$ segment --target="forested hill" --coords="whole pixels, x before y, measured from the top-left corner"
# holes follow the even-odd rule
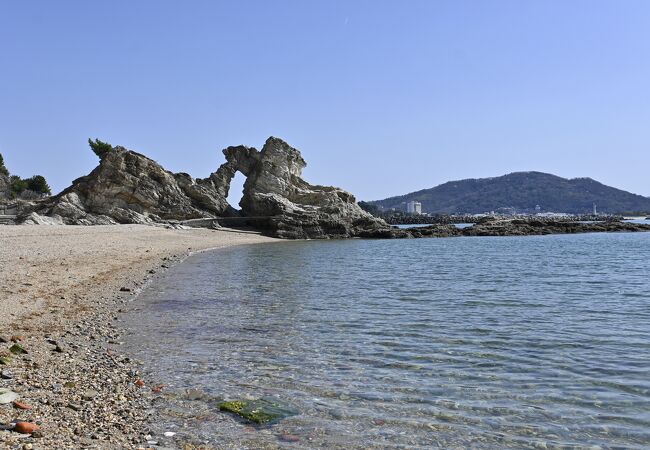
[[[479,213],[514,208],[517,213],[534,212],[538,204],[542,212],[591,213],[595,202],[599,213],[626,213],[637,212],[650,213],[650,198],[634,194],[602,184],[590,178],[565,179],[551,174],[536,172],[517,172],[498,177],[479,179],[470,179],[447,182],[436,187],[382,200],[368,202],[385,209],[405,210],[407,202],[418,201],[422,203],[422,212],[434,214],[467,213]]]

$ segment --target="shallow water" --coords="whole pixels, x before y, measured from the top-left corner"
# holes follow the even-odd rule
[[[253,429],[217,411],[215,403],[206,402],[207,413],[187,427],[190,419],[169,417],[165,427],[183,433],[197,434],[219,448],[467,448],[647,448],[650,438],[650,233],[519,237],[291,242],[248,246],[196,255],[173,269],[161,281],[147,289],[136,302],[140,309],[128,317],[134,333],[130,346],[155,378],[170,385],[170,393],[195,388],[216,399],[269,398],[293,408],[298,414],[270,426]],[[298,443],[282,442],[286,434],[301,439]]]

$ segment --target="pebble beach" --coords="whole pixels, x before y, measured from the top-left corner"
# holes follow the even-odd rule
[[[136,225],[109,226],[1,226],[0,234],[0,447],[9,449],[154,448],[158,436],[152,436],[149,425],[154,419],[151,404],[164,393],[164,386],[154,384],[139,372],[139,364],[121,351],[121,331],[119,317],[124,306],[134,301],[139,291],[167,269],[193,252],[274,240],[255,234],[224,230],[186,229],[182,230]],[[187,444],[186,449],[197,448],[192,444]]]

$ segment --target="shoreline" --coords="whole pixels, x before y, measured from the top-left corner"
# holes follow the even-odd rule
[[[140,291],[174,265],[197,253],[240,245],[278,241],[261,235],[233,231],[200,229],[178,230],[136,225],[113,225],[109,226],[0,226],[0,341],[0,355],[10,358],[7,365],[0,365],[0,387],[18,393],[20,405],[0,404],[0,444],[12,449],[81,448],[148,448],[151,402],[161,391],[140,378],[137,362],[120,352],[120,338],[124,331],[118,321],[123,306],[132,302]],[[14,420],[33,422],[41,428],[31,436],[6,430]],[[15,343],[23,347],[27,354],[13,354],[7,350]],[[18,409],[25,404],[31,409]]]

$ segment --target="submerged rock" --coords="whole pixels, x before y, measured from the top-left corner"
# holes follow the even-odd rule
[[[276,403],[261,399],[256,400],[242,400],[222,402],[217,405],[221,411],[229,412],[239,416],[251,422],[258,424],[263,424],[279,420],[294,414],[294,412]]]

